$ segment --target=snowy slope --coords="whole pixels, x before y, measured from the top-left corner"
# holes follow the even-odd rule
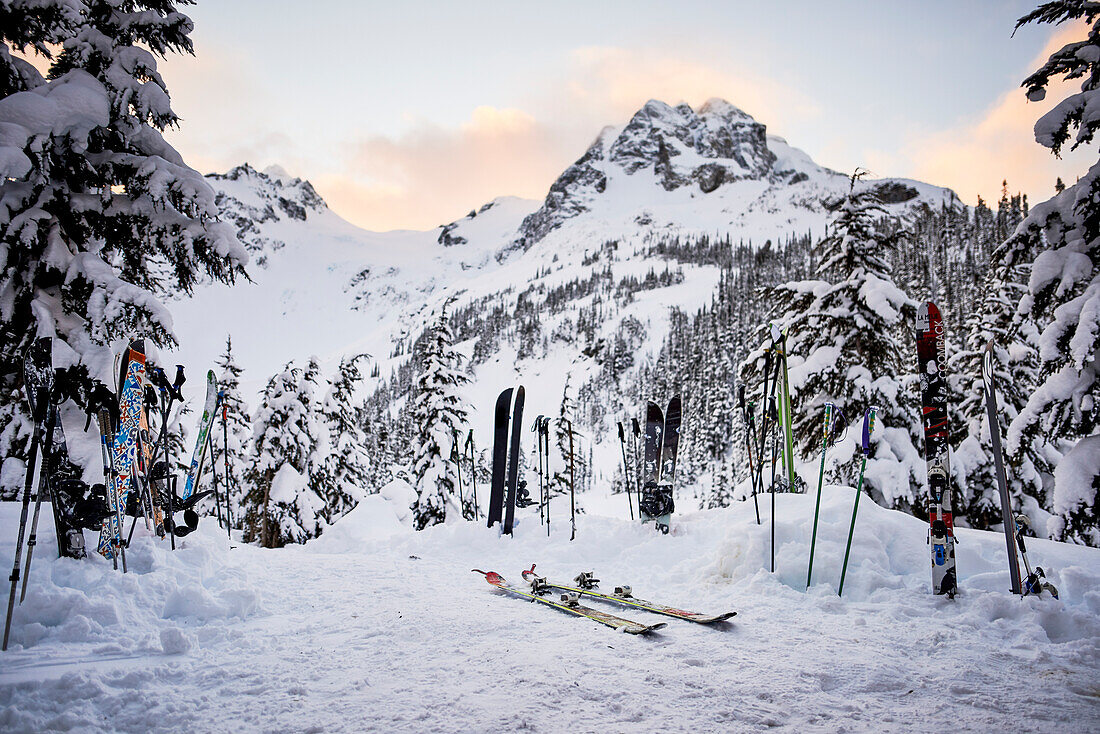
[[[660,536],[624,519],[625,509],[579,517],[577,541],[568,542],[567,503],[555,505],[553,535],[547,539],[531,510],[521,511],[515,539],[501,538],[478,523],[453,523],[414,534],[380,496],[349,514],[315,542],[278,550],[234,547],[209,520],[175,552],[146,535],[136,540],[126,577],[98,557],[84,561],[36,559],[27,602],[17,609],[11,649],[0,657],[0,729],[7,731],[505,731],[519,729],[538,731],[1094,731],[1100,728],[1100,550],[1033,540],[1031,560],[1045,566],[1062,599],[1014,597],[1010,594],[1002,535],[959,529],[960,596],[953,601],[930,595],[924,522],[863,500],[843,599],[835,594],[853,493],[840,487],[825,490],[813,589],[804,591],[812,496],[777,495],[777,574],[769,573],[768,504],[757,527],[750,503],[678,517],[672,535]],[[594,570],[607,586],[629,582],[637,596],[707,612],[738,611],[733,621],[709,628],[669,619],[667,627],[646,638],[633,637],[496,592],[469,569],[497,570],[513,581],[532,562],[542,574],[566,581],[580,570]],[[10,560],[17,508],[8,502],[0,507],[0,559]],[[638,610],[616,612],[641,622],[666,621]]]
[[[263,174],[245,166],[210,179],[225,217],[233,222],[253,253],[252,283],[200,286],[194,297],[171,304],[181,348],[169,358],[184,362],[196,376],[223,350],[227,333],[233,338],[245,390],[254,394],[286,361],[317,355],[330,370],[344,353],[371,353],[384,379],[407,358],[407,347],[447,296],[457,294],[456,308],[475,303],[480,312],[497,305],[510,310],[521,296],[538,305],[550,289],[610,271],[612,283],[672,269],[681,283],[637,292],[623,306],[603,299],[598,338],[610,337],[626,318],[638,319],[646,336],[637,353],[638,363],[657,351],[668,328],[669,309],[674,306],[691,313],[709,302],[719,277],[718,267],[675,263],[648,253],[655,241],[665,236],[706,234],[759,244],[823,230],[828,214],[822,202],[847,191],[848,176],[821,167],[744,112],[721,100],[712,100],[698,110],[650,101],[623,126],[605,128],[586,153],[554,183],[543,203],[507,197],[490,202],[462,219],[427,232],[366,232],[347,223],[326,207],[309,184],[278,170]],[[529,415],[556,414],[567,380],[574,395],[597,366],[579,343],[553,335],[593,301],[590,295],[576,298],[559,314],[542,313],[540,332],[529,339],[548,341],[547,353],[517,359],[515,338],[507,337],[490,359],[476,366],[465,392],[478,445],[488,446],[491,405],[498,390],[511,383],[527,382]],[[895,213],[959,200],[948,190],[904,179],[861,181],[879,190]],[[610,415],[624,406],[608,405]]]

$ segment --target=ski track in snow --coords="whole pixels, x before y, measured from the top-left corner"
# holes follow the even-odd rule
[[[568,542],[568,499],[556,499],[550,540],[530,510],[521,512],[515,539],[501,538],[480,524],[456,523],[417,533],[405,530],[381,498],[370,500],[306,546],[270,551],[228,542],[211,518],[174,553],[150,537],[136,539],[125,577],[100,558],[79,562],[49,558],[52,538],[40,538],[26,603],[17,609],[10,650],[0,655],[0,731],[356,732],[633,731],[1097,731],[1100,727],[1100,550],[1031,540],[1030,559],[1047,569],[1063,598],[1020,599],[1009,594],[1003,535],[959,529],[960,596],[953,601],[930,595],[924,522],[862,501],[843,600],[835,595],[850,514],[852,489],[825,489],[812,590],[804,592],[813,495],[780,495],[777,499],[777,574],[769,573],[768,497],[761,504],[762,526],[756,526],[752,504],[675,516],[673,535],[663,537],[628,521],[592,513],[578,517],[578,540]],[[534,561],[539,573],[566,583],[580,570],[595,570],[605,589],[628,582],[639,597],[709,613],[737,610],[732,621],[706,627],[593,601],[591,605],[637,621],[669,623],[654,635],[635,637],[496,591],[470,569],[496,570],[513,582]],[[18,504],[0,505],[0,560],[11,563]],[[589,497],[591,509],[625,514],[623,496]],[[47,506],[41,523],[53,534]]]

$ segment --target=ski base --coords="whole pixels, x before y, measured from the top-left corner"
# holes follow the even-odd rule
[[[482,574],[489,584],[507,593],[534,601],[577,616],[584,617],[628,634],[645,634],[665,627],[667,623],[659,623],[651,625],[645,625],[581,605],[566,594],[560,602],[538,593],[529,588],[519,587],[508,582],[496,572],[489,572],[473,569],[473,572]]]

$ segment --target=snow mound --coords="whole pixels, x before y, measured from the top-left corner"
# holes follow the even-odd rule
[[[363,549],[370,544],[404,532],[412,532],[411,523],[404,523],[389,500],[380,493],[363,498],[355,508],[324,530],[321,536],[309,542],[307,546],[311,551],[327,553],[348,553]]]
[[[244,569],[230,562],[227,537],[212,519],[203,519],[198,530],[184,539],[177,539],[177,551],[171,552],[167,540],[161,541],[139,530],[127,552],[128,574],[114,570],[111,563],[93,552],[83,561],[55,558],[56,546],[50,508],[43,503],[38,542],[25,601],[14,610],[6,672],[18,671],[21,659],[41,661],[40,647],[51,649],[66,643],[70,657],[94,654],[121,655],[186,652],[232,621],[251,618],[261,611],[261,594]],[[20,508],[19,503],[0,503],[0,558],[10,568]],[[95,533],[85,532],[88,548],[94,548]],[[187,630],[202,630],[197,635]]]

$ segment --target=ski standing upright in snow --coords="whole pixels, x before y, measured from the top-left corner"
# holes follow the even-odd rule
[[[663,413],[658,405],[651,402],[647,404],[643,471],[643,483],[639,504],[639,515],[643,523],[653,523],[660,532],[666,534],[670,531],[671,516],[675,509],[674,498],[674,483],[681,419],[681,401],[678,395],[669,401],[667,413]]]
[[[929,490],[929,544],[931,553],[932,590],[934,594],[953,597],[957,591],[955,548],[950,485],[949,444],[945,341],[942,316],[934,303],[926,302],[919,307],[916,322],[916,334],[925,452]]]
[[[993,370],[993,340],[987,343],[983,356],[981,368],[989,429],[1002,512],[1003,526],[1006,541],[1009,566],[1011,589],[1014,594],[1022,594],[1021,578],[1014,537],[1016,525],[1005,471],[998,418],[999,414],[997,403],[995,380]]]
[[[208,442],[208,435],[215,419],[218,399],[218,388],[214,371],[208,370],[206,382],[207,388],[203,410],[197,428],[196,442],[183,492],[182,499],[187,500],[196,490],[202,473]]]
[[[511,435],[509,443],[506,482],[506,501],[502,534],[513,535],[514,517],[517,500],[519,461],[521,449],[522,427],[522,417],[525,399],[525,391],[522,385],[516,389],[511,418]]]

